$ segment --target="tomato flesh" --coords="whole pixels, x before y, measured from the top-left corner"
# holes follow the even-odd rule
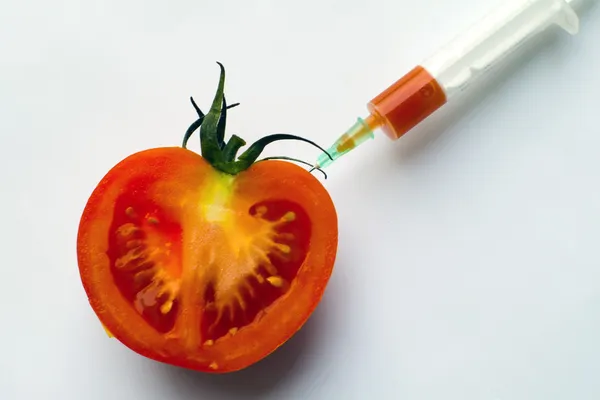
[[[169,332],[174,326],[179,303],[177,297],[182,273],[181,256],[181,226],[175,221],[168,219],[157,205],[132,198],[131,192],[116,200],[115,211],[109,233],[109,247],[107,253],[109,257],[114,280],[122,295],[130,301],[147,322],[160,332]]]
[[[199,156],[187,150],[175,148],[149,150],[129,157],[108,173],[91,196],[81,221],[78,242],[78,255],[82,280],[92,306],[104,325],[118,340],[139,353],[157,360],[202,371],[225,372],[243,368],[259,360],[274,350],[298,330],[316,307],[332,271],[337,244],[337,221],[332,201],[318,181],[302,168],[283,162],[262,162],[234,177],[217,172]]]

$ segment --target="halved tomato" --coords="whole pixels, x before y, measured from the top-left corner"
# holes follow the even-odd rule
[[[81,278],[92,308],[108,331],[132,350],[154,360],[205,372],[227,372],[242,369],[265,357],[291,337],[307,320],[319,302],[332,272],[338,242],[337,217],[332,200],[320,182],[306,170],[287,161],[275,160],[255,161],[265,145],[283,137],[277,134],[261,139],[237,158],[237,150],[246,143],[235,135],[227,144],[223,142],[227,106],[223,94],[224,71],[221,65],[221,81],[210,113],[205,116],[196,106],[199,116],[186,135],[184,146],[152,149],[131,155],[112,168],[94,190],[84,210],[79,227],[77,250]],[[188,137],[199,127],[201,132],[202,156],[185,148]]]

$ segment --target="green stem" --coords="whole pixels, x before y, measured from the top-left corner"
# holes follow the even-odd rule
[[[286,140],[296,140],[311,144],[320,150],[333,160],[330,154],[323,148],[311,140],[299,136],[288,134],[276,134],[268,135],[257,140],[237,158],[237,153],[247,143],[240,137],[233,134],[226,144],[225,138],[227,110],[240,104],[227,105],[224,93],[225,71],[224,67],[221,63],[217,62],[220,68],[220,74],[219,83],[209,112],[205,115],[191,96],[190,100],[199,118],[189,126],[184,136],[182,147],[186,148],[189,139],[196,130],[200,129],[201,154],[213,167],[228,174],[235,175],[249,168],[258,158],[267,145],[277,141]],[[269,157],[262,160],[276,159],[293,161],[312,166],[304,161],[289,157],[283,156],[279,157]],[[318,168],[323,174],[328,178],[325,172]]]
[[[223,105],[219,120],[217,124],[217,142],[221,150],[225,147],[224,137],[225,137],[226,122],[227,112],[227,107],[225,95],[223,95]]]
[[[197,113],[199,117],[188,129],[185,134],[182,144],[182,148],[187,148],[187,144],[190,138],[197,129],[200,128],[205,117],[205,115],[197,105],[192,97],[190,97],[191,102]],[[233,103],[235,104],[228,105],[224,108],[227,110],[231,109],[240,105],[240,103]],[[226,117],[221,118],[227,118]]]
[[[190,100],[199,117],[199,118],[203,118],[205,115],[198,106],[194,100],[193,97],[190,97]]]
[[[229,141],[225,146],[223,153],[224,163],[230,163],[234,161],[240,148],[247,144],[246,143],[245,140],[240,137],[236,135],[232,135]]]
[[[305,142],[310,144],[319,149],[326,154],[333,160],[327,151],[323,148],[314,142],[308,139],[294,135],[288,134],[272,134],[259,139],[250,146],[244,153],[239,156],[239,160],[244,163],[248,163],[252,164],[259,156],[262,152],[266,146],[274,142],[284,140],[295,140]]]
[[[190,138],[197,129],[201,126],[204,119],[204,116],[203,116],[190,125],[190,126],[185,133],[182,145],[183,148],[187,148],[187,144]]]
[[[205,117],[200,130],[201,149],[201,153],[204,158],[212,164],[218,163],[222,162],[222,157],[221,148],[218,141],[218,135],[217,131],[223,102],[224,91],[225,73],[224,66],[219,62],[217,62],[220,68],[220,77],[218,87],[209,112]]]

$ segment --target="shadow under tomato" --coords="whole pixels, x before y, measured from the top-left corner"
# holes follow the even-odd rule
[[[233,398],[261,398],[278,386],[289,384],[288,380],[293,379],[295,365],[303,352],[307,351],[310,346],[315,346],[322,331],[326,329],[327,320],[325,316],[326,308],[321,304],[301,329],[283,345],[270,355],[257,363],[243,370],[227,374],[207,374],[175,367],[164,365],[164,376],[167,384],[172,384],[174,391],[179,393],[177,400],[181,399],[216,398],[222,399]],[[321,303],[326,301],[326,295]]]

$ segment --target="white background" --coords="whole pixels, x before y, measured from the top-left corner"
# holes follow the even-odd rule
[[[195,114],[187,98],[192,95],[208,109],[218,78],[217,59],[227,66],[227,99],[243,103],[230,114],[229,130],[251,141],[267,133],[288,132],[307,136],[327,145],[364,113],[367,101],[497,4],[496,0],[395,0],[215,1],[199,0],[148,1],[4,0],[0,5],[0,180],[1,184],[0,395],[2,399],[336,399],[598,399],[600,395],[600,102],[600,6],[583,14],[580,35],[554,34],[476,93],[443,110],[396,143],[382,136],[331,166],[326,184],[338,208],[340,236],[338,262],[322,303],[303,330],[272,356],[243,372],[225,376],[207,376],[166,366],[146,359],[107,338],[87,302],[77,271],[75,241],[80,214],[91,191],[108,169],[130,153],[150,147],[177,145]],[[292,155],[311,160],[319,153],[306,145],[277,144],[268,153]],[[191,148],[200,149],[195,135]]]

